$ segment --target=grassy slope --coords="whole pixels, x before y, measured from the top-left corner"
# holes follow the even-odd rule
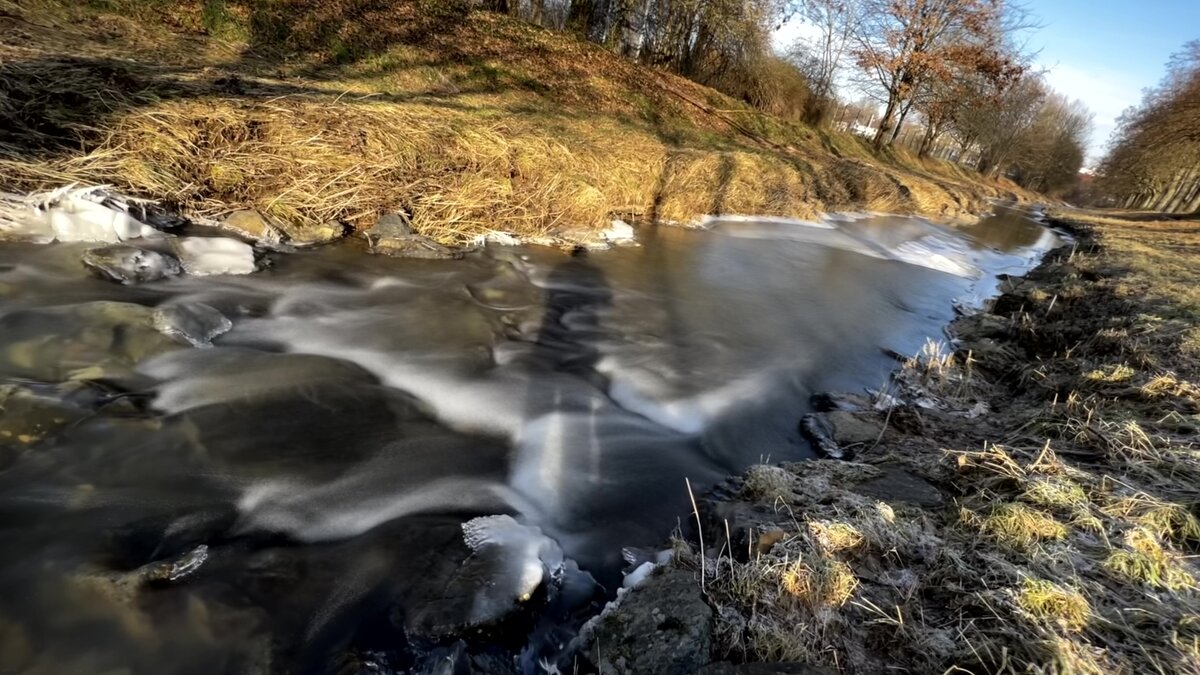
[[[422,32],[384,30],[412,24],[414,10],[403,2],[350,33],[372,41],[372,50],[350,54],[342,41],[310,54],[248,49],[247,18],[231,11],[213,19],[200,2],[0,0],[0,166],[6,189],[40,189],[68,182],[102,182],[209,217],[247,206],[301,225],[341,221],[363,230],[385,212],[405,212],[419,230],[447,243],[462,242],[489,230],[573,238],[615,217],[685,222],[707,213],[751,213],[810,216],[822,211],[868,209],[955,216],[980,210],[984,198],[1020,195],[1012,184],[992,184],[950,163],[917,161],[903,151],[877,158],[855,137],[827,134],[759,114],[709,89],[661,71],[638,66],[587,43],[480,11]]]
[[[823,461],[750,469],[730,504],[709,506],[711,511],[755,512],[777,543],[747,560],[709,563],[708,597],[719,608],[718,657],[808,661],[857,672],[1079,673],[1197,673],[1200,664],[1200,346],[1200,221],[1160,220],[1154,215],[1063,211],[1054,217],[1086,230],[1077,251],[1062,251],[1023,280],[1014,280],[989,315],[959,320],[954,327],[965,343],[957,357],[928,352],[899,371],[898,386],[917,387],[944,404],[944,411],[909,408],[857,414],[887,430],[859,449],[855,462]],[[869,487],[880,475],[901,471],[929,482],[926,504],[908,502],[923,491],[906,482],[891,496]],[[961,415],[983,400],[991,411],[968,420]],[[725,540],[720,524],[709,535]]]

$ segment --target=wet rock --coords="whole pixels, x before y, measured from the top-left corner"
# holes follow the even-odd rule
[[[180,348],[179,344],[155,329],[152,309],[135,304],[102,301],[56,307],[21,310],[0,316],[0,375],[25,378],[42,382],[63,382],[69,380],[92,380],[129,375],[136,364],[150,357]]]
[[[713,624],[713,612],[703,599],[698,582],[690,571],[674,568],[663,568],[637,587],[622,594],[617,603],[587,625],[580,634],[585,646],[584,657],[603,675],[679,675],[694,673],[710,661],[711,635]]]
[[[119,526],[106,532],[110,550],[110,556],[114,563],[125,568],[139,568],[155,561],[173,560],[196,550],[201,546],[220,538],[236,524],[238,513],[233,505],[220,505],[200,509],[186,513],[167,514],[152,516]]]
[[[229,331],[233,323],[218,310],[204,303],[188,302],[163,306],[155,309],[153,316],[153,325],[164,334],[179,339],[193,346],[200,347],[210,346],[213,339]]]
[[[883,433],[884,426],[874,413],[854,412],[843,410],[832,411],[808,414],[802,418],[800,428],[802,433],[820,453],[828,457],[836,459],[849,459],[856,450],[874,444]]]
[[[202,544],[170,561],[153,563],[140,570],[140,577],[147,583],[158,584],[175,582],[190,576],[197,572],[209,557],[208,546]]]
[[[191,275],[198,276],[253,273],[256,269],[253,248],[249,245],[236,239],[220,237],[187,237],[171,240],[178,254],[184,271]]]
[[[369,230],[364,233],[369,245],[369,252],[397,257],[404,257],[428,259],[457,259],[464,255],[463,251],[445,247],[428,238],[415,233],[407,219],[401,214],[390,214],[384,216]]]
[[[307,247],[327,243],[343,237],[346,232],[345,226],[335,222],[316,224],[303,224],[273,219],[253,209],[245,209],[230,213],[218,223],[219,227],[247,238],[252,241],[270,246],[284,244],[296,247]]]
[[[85,251],[81,258],[82,264],[101,278],[124,284],[128,284],[160,280],[181,274],[182,266],[177,259],[169,255],[127,244],[115,244]]]
[[[389,236],[382,236],[368,237],[372,243],[369,250],[373,253],[397,257],[425,259],[458,259],[466,255],[464,251],[446,247],[424,236],[413,234],[402,235],[396,234]]]
[[[256,210],[246,209],[232,212],[219,221],[219,227],[247,238],[255,242],[260,242],[273,245],[283,243],[284,237],[282,231]]]

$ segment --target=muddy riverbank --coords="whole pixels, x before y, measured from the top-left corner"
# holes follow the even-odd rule
[[[1200,666],[1200,623],[1197,582],[1200,390],[1197,386],[1196,308],[1167,283],[1187,283],[1189,272],[1164,271],[1129,253],[1131,237],[1144,247],[1177,246],[1200,231],[1196,224],[1172,225],[1175,235],[1133,222],[1088,223],[1088,215],[1069,214],[1076,242],[1053,252],[1029,275],[1003,280],[1002,293],[987,309],[953,321],[950,349],[929,348],[901,365],[885,391],[820,396],[809,428],[826,434],[826,447],[847,457],[751,468],[698,501],[697,527],[685,522],[675,562],[649,578],[597,626],[590,660],[603,672],[689,672],[706,663],[711,672],[779,673],[836,672],[1195,672]],[[647,611],[661,616],[657,631],[645,632]]]

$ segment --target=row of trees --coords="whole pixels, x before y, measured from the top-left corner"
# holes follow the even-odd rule
[[[1097,188],[1120,206],[1174,213],[1189,213],[1200,211],[1200,40],[1189,43],[1169,61],[1167,75],[1158,86],[1146,92],[1140,105],[1126,112],[1121,118],[1108,154],[1099,167]]]
[[[839,82],[848,79],[854,88],[873,96],[882,112],[873,119],[874,145],[878,150],[894,143],[907,123],[920,119],[924,132],[918,151],[923,156],[951,137],[984,173],[1006,173],[1033,189],[1057,191],[1073,181],[1082,163],[1091,120],[1086,110],[1049,90],[1016,43],[1023,31],[1033,25],[1027,13],[1012,0],[485,0],[492,7],[550,27],[572,31],[646,64],[667,68],[775,114],[799,118],[811,124],[825,123],[836,102]],[[809,26],[809,36],[781,56],[772,49],[772,34],[784,21],[799,19]]]
[[[980,173],[1005,173],[1032,189],[1052,192],[1068,190],[1084,162],[1092,115],[1079,102],[1071,102],[1049,89],[1016,42],[1020,35],[1034,24],[1021,6],[996,0],[804,0],[802,11],[815,32],[792,47],[792,56],[813,83],[816,94],[830,96],[843,63],[853,64],[846,79],[873,98],[883,112],[872,119],[874,146],[880,149],[895,142],[910,119],[919,118],[923,132],[916,149],[923,158],[949,137],[960,146],[955,157],[972,159]]]

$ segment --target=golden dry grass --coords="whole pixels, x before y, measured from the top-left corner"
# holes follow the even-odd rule
[[[139,197],[163,200],[187,213],[209,217],[248,207],[301,227],[342,223],[361,231],[385,213],[403,212],[417,230],[447,244],[463,244],[494,230],[530,237],[577,237],[606,226],[613,217],[688,224],[706,213],[749,213],[806,217],[833,210],[913,211],[954,217],[979,209],[985,197],[1018,194],[1011,184],[988,184],[943,163],[922,163],[904,154],[885,160],[871,156],[858,138],[839,139],[845,157],[830,155],[813,130],[776,120],[682,78],[638,66],[589,44],[480,11],[414,39],[399,29],[369,43],[373,50],[343,58],[336,44],[282,58],[248,50],[246,17],[234,12],[215,28],[202,3],[162,4],[132,12],[119,0],[82,5],[42,0],[20,4],[0,0],[0,7],[17,19],[0,22],[0,68],[4,75],[0,114],[10,133],[0,133],[0,165],[7,189],[37,190],[72,182],[110,184]],[[390,9],[402,15],[412,0]]]

